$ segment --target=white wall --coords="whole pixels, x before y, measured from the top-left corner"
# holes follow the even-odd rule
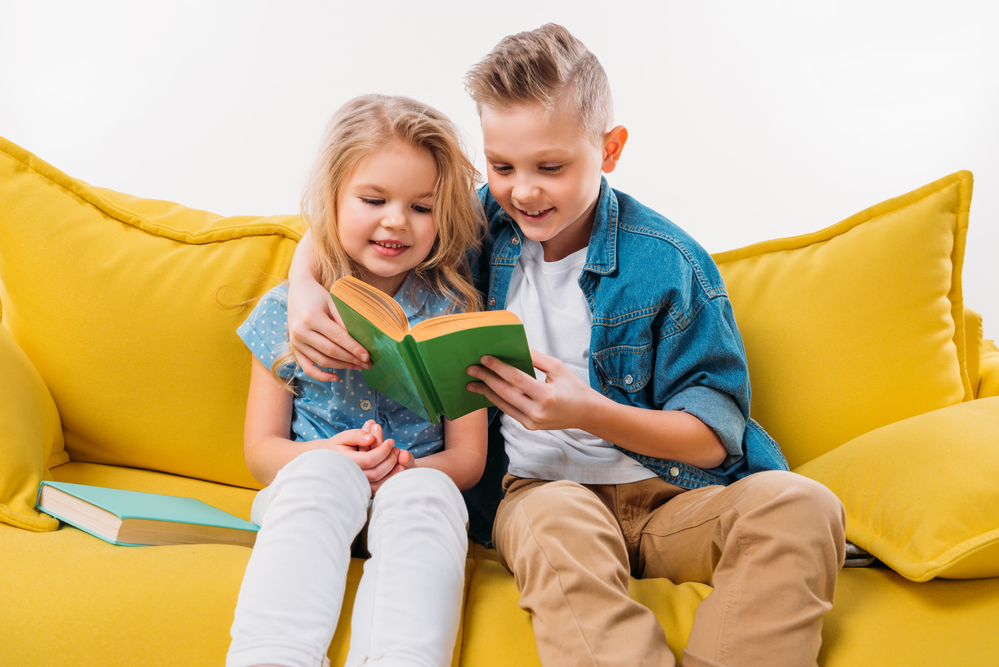
[[[0,0],[0,134],[68,173],[98,185],[142,196],[171,200],[226,215],[295,213],[304,175],[327,117],[346,99],[365,92],[407,94],[437,106],[461,125],[476,156],[480,151],[477,118],[461,84],[464,72],[504,35],[555,21],[566,25],[601,58],[614,88],[618,121],[628,126],[632,137],[613,183],[683,225],[712,252],[815,230],[962,168],[974,171],[976,180],[965,275],[965,302],[984,313],[987,336],[999,337],[999,14],[993,1],[801,0],[618,2],[511,0],[503,2],[264,2],[254,1],[34,3]]]

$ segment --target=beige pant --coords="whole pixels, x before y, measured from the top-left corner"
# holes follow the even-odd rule
[[[823,614],[831,608],[837,574],[844,560],[844,512],[840,502],[826,487],[791,472],[764,472],[749,476],[727,487],[713,486],[684,492],[659,478],[618,485],[582,485],[575,482],[522,479],[508,475],[504,480],[505,498],[498,509],[493,535],[500,560],[515,574],[522,608],[531,612],[539,656],[544,667],[675,665],[654,613],[628,596],[629,574],[638,578],[665,577],[675,583],[694,581],[713,585],[713,592],[698,606],[683,665],[815,665],[820,644]]]

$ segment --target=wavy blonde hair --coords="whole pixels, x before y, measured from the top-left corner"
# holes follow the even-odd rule
[[[465,153],[456,127],[444,114],[411,98],[399,96],[367,95],[352,99],[338,109],[328,123],[301,200],[302,215],[311,228],[318,282],[328,290],[341,277],[362,275],[359,264],[347,255],[340,242],[337,203],[338,195],[361,161],[387,144],[399,140],[428,151],[434,159],[438,173],[432,209],[436,235],[429,255],[412,270],[415,280],[410,284],[413,292],[421,286],[445,297],[449,303],[447,312],[480,310],[481,298],[472,281],[469,257],[481,244],[486,228],[484,212],[474,188],[479,174]],[[290,350],[273,361],[272,372],[278,379],[277,369],[295,359]]]
[[[480,296],[472,282],[467,253],[480,245],[485,232],[485,217],[474,187],[479,174],[465,153],[456,127],[444,114],[411,98],[398,96],[366,95],[351,100],[342,106],[329,121],[301,203],[302,213],[312,231],[317,268],[317,280],[328,289],[341,277],[360,274],[359,265],[346,254],[341,245],[336,204],[339,193],[361,160],[393,141],[401,140],[416,148],[423,148],[433,156],[438,172],[432,209],[436,238],[428,256],[414,268],[416,282],[446,297],[451,304],[447,312],[478,310],[481,304]]]

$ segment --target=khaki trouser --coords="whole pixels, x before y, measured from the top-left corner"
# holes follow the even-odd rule
[[[582,485],[574,482],[522,479],[507,475],[503,482],[506,495],[497,512],[493,535],[500,560],[515,574],[522,608],[531,612],[539,656],[544,667],[675,665],[663,631],[651,610],[628,597],[629,577],[665,577],[676,583],[692,581],[713,585],[713,592],[698,606],[683,665],[816,665],[823,616],[831,607],[837,574],[844,560],[845,520],[842,504],[826,487],[789,472],[764,472],[749,476],[727,487],[712,486],[685,492],[659,478],[621,485]]]

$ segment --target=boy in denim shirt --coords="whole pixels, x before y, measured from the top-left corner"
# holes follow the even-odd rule
[[[530,611],[542,665],[675,665],[653,612],[628,596],[629,575],[709,583],[714,591],[700,604],[684,657],[684,665],[815,665],[819,648],[823,614],[831,608],[836,578],[844,558],[844,517],[841,503],[825,487],[789,472],[777,446],[749,416],[750,388],[744,349],[721,276],[709,255],[677,225],[609,186],[601,173],[614,171],[629,136],[624,126],[613,126],[610,87],[598,60],[564,28],[552,24],[506,38],[467,74],[466,85],[477,104],[482,125],[489,185],[479,190],[490,227],[476,273],[488,308],[514,310],[526,325],[538,379],[488,357],[470,370],[472,391],[485,394],[503,411],[493,422],[505,449],[489,452],[493,463],[509,459],[491,537],[501,560],[515,575],[522,607]],[[301,317],[291,336],[304,365],[358,367],[366,363],[363,350],[333,324],[306,325]],[[472,514],[490,516],[488,471],[470,503]],[[337,342],[321,353],[314,342],[319,332]]]

